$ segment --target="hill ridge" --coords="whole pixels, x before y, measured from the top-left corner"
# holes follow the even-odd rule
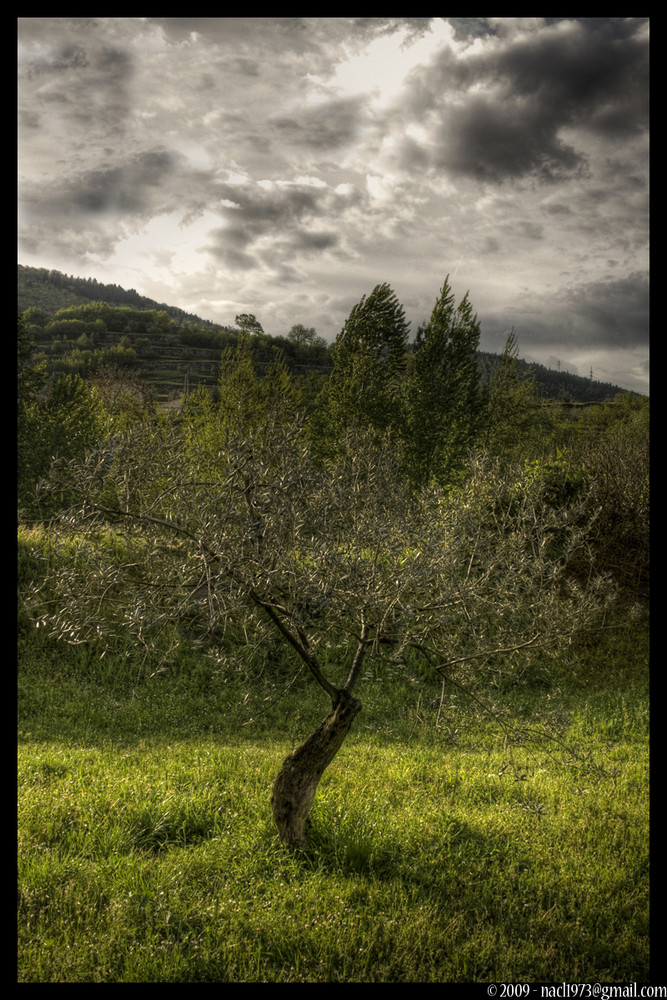
[[[186,370],[194,364],[215,364],[214,355],[234,340],[238,332],[235,328],[208,320],[177,307],[142,296],[136,290],[99,282],[94,278],[81,278],[51,269],[18,264],[18,311],[35,308],[52,317],[62,309],[101,303],[118,310],[130,309],[139,312],[155,311],[165,314],[174,325],[168,356],[161,357],[162,369],[175,369],[181,382]],[[534,378],[537,394],[544,399],[557,399],[575,404],[598,402],[622,393],[638,394],[611,383],[601,382],[565,371],[555,371],[539,363],[529,362],[519,358],[516,363]],[[301,370],[308,368],[320,374],[328,369],[328,348],[287,358],[288,367]],[[479,349],[478,353],[481,380],[487,383],[497,369],[501,355]],[[271,346],[284,350],[290,344],[285,337],[264,335],[262,339],[268,358],[272,355]],[[149,359],[137,357],[134,363],[138,369],[155,369],[155,351]],[[162,379],[165,384],[174,383],[174,379]]]

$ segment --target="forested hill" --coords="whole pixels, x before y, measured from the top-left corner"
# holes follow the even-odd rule
[[[93,302],[102,302],[115,307],[142,310],[158,310],[166,312],[170,318],[180,322],[193,322],[200,326],[214,326],[211,322],[186,312],[180,308],[161,303],[141,295],[133,289],[125,289],[115,284],[100,283],[94,278],[80,278],[68,275],[55,270],[18,265],[18,311],[22,312],[27,308],[36,307],[51,315],[61,309]]]
[[[536,394],[539,398],[578,403],[600,402],[630,391],[606,382],[602,382],[563,371],[552,370],[538,363],[529,363],[517,358],[517,365],[530,372],[534,380]],[[483,381],[488,381],[497,370],[500,362],[500,355],[479,351],[478,356]]]
[[[199,382],[214,384],[221,349],[235,341],[239,330],[203,319],[174,306],[158,302],[115,284],[103,284],[92,278],[80,278],[49,269],[18,265],[18,312],[29,311],[26,317],[28,331],[51,371],[89,374],[102,363],[112,362],[131,366],[143,377],[156,385],[161,394],[174,394],[184,386]],[[626,391],[614,385],[519,360],[517,364],[531,371],[538,397],[578,403],[600,402]],[[260,363],[270,360],[275,347],[285,352],[288,367],[301,376],[311,375],[321,381],[331,366],[328,348],[322,344],[296,344],[286,337],[261,334],[257,353]],[[487,382],[498,369],[500,355],[478,351],[481,381]]]

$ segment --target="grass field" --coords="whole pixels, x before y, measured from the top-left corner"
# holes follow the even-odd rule
[[[18,981],[23,982],[646,982],[649,974],[649,737],[646,629],[637,625],[573,648],[554,665],[550,680],[536,666],[530,686],[488,690],[496,704],[511,705],[516,718],[535,718],[573,752],[566,755],[554,739],[508,745],[487,718],[466,710],[457,696],[382,669],[358,688],[365,709],[317,791],[309,851],[290,855],[279,844],[270,815],[270,784],[285,754],[324,716],[327,706],[301,676],[285,691],[293,675],[282,661],[253,681],[239,666],[186,657],[170,671],[148,679],[127,662],[101,660],[31,639],[22,650],[19,678]]]

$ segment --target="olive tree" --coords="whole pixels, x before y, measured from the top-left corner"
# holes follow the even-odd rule
[[[340,748],[362,706],[359,691],[365,659],[382,654],[403,665],[413,656],[455,684],[501,654],[565,638],[591,621],[601,605],[595,589],[581,590],[567,574],[571,553],[585,544],[585,526],[578,510],[551,508],[542,494],[538,476],[499,478],[493,468],[473,462],[466,483],[455,494],[430,486],[417,495],[402,483],[393,451],[377,437],[358,432],[345,439],[335,463],[314,463],[298,421],[266,423],[241,433],[222,428],[216,464],[210,447],[200,468],[180,422],[137,425],[81,461],[63,462],[54,470],[50,488],[76,494],[78,502],[52,523],[53,537],[71,552],[67,560],[56,562],[47,579],[50,596],[35,592],[33,612],[52,635],[73,643],[92,642],[105,649],[129,641],[137,651],[157,651],[161,633],[181,623],[204,643],[249,616],[275,633],[306,669],[329,707],[319,727],[286,758],[272,786],[272,812],[281,840],[290,849],[306,844],[306,821],[320,778]]]

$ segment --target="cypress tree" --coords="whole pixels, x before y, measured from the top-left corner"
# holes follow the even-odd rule
[[[455,476],[476,436],[481,418],[482,403],[477,358],[479,339],[479,322],[473,310],[467,293],[457,307],[447,276],[428,322],[418,328],[410,359],[410,368],[406,384],[406,431],[404,441],[404,462],[408,476],[417,489],[433,478],[445,485]]]
[[[318,399],[311,426],[314,447],[320,454],[335,453],[337,443],[347,428],[353,427],[378,434],[396,437],[402,433],[404,418],[404,401],[403,384],[406,370],[409,323],[405,319],[404,311],[390,286],[385,283],[377,286],[353,308],[332,349],[333,370]]]

